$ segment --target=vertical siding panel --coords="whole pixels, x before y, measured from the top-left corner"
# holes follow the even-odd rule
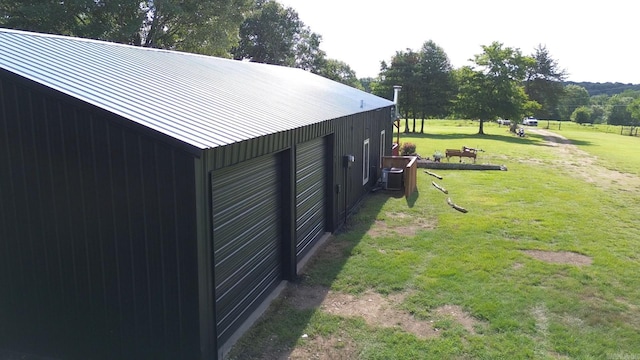
[[[52,231],[49,235],[54,235],[53,239],[49,237],[49,244],[51,248],[55,279],[54,284],[55,291],[52,298],[48,301],[53,309],[59,310],[52,315],[50,327],[52,334],[52,341],[62,342],[67,336],[67,330],[59,331],[53,330],[55,322],[62,321],[64,311],[59,311],[66,307],[69,300],[68,287],[71,283],[66,268],[67,263],[64,259],[67,254],[63,251],[64,247],[65,234],[63,221],[64,217],[63,205],[63,182],[61,170],[63,166],[61,159],[63,142],[60,133],[62,119],[59,103],[47,101],[45,107],[47,122],[44,127],[46,139],[46,157],[48,161],[50,182],[48,191],[50,215],[49,220]]]
[[[11,161],[10,152],[11,148],[9,140],[10,128],[9,120],[10,114],[7,103],[10,96],[10,90],[6,88],[8,84],[0,79],[0,139],[2,148],[0,152],[0,205],[0,223],[1,227],[0,232],[3,253],[1,257],[3,260],[0,266],[0,286],[2,287],[4,296],[0,297],[0,339],[10,339],[15,332],[15,329],[10,329],[8,324],[12,323],[8,309],[14,308],[15,298],[13,280],[15,277],[12,264],[15,258],[13,252],[13,237],[9,228],[14,226],[10,224],[15,224],[10,214],[12,210],[8,204],[12,204],[12,187]]]
[[[154,222],[151,218],[152,214],[150,210],[154,204],[148,204],[156,199],[156,194],[153,193],[153,187],[147,184],[152,184],[154,170],[152,167],[153,162],[146,159],[152,152],[152,144],[148,144],[143,137],[138,136],[137,141],[138,162],[140,165],[140,171],[139,184],[141,191],[141,196],[142,200],[140,204],[142,213],[143,253],[145,256],[145,261],[143,265],[144,271],[144,282],[146,283],[145,304],[143,307],[143,314],[145,319],[144,338],[149,339],[153,339],[155,325],[153,311],[155,308],[153,298],[154,284],[152,272],[153,262],[157,257],[154,246],[150,243],[154,237],[153,226],[150,224]]]
[[[86,203],[86,190],[87,174],[90,167],[84,160],[84,154],[87,154],[87,142],[90,138],[90,133],[86,130],[87,120],[87,113],[76,109],[73,113],[74,142],[74,146],[71,150],[72,158],[70,159],[71,171],[70,180],[74,180],[78,182],[72,187],[78,196],[76,200],[74,218],[76,222],[74,229],[76,233],[77,243],[77,253],[78,271],[79,302],[82,303],[83,310],[83,322],[95,323],[94,313],[93,282],[92,262],[90,256],[90,239],[88,235],[88,221],[96,216],[88,213]],[[86,343],[86,334],[83,337]]]
[[[141,179],[141,166],[137,152],[139,148],[137,135],[125,130],[123,148],[124,158],[125,178],[128,225],[128,240],[126,246],[128,253],[130,276],[133,323],[133,333],[137,343],[144,338],[144,309],[146,289],[144,280],[146,256],[144,252],[144,229],[142,225],[144,221],[143,203]],[[139,343],[142,347],[147,348],[147,344]]]
[[[174,237],[173,239],[175,247],[176,275],[176,287],[178,295],[182,293],[182,285],[180,257],[181,257],[180,250],[180,233],[179,218],[177,209],[174,205],[173,210],[173,218],[175,226],[174,229]],[[183,327],[183,306],[181,297],[177,297],[176,301],[177,305],[177,316],[179,347],[181,350],[184,346]],[[172,172],[172,178],[171,178],[173,190],[173,203],[178,205],[176,175],[176,165],[175,152],[172,152],[171,160]]]
[[[100,321],[102,341],[95,348],[104,353],[110,353],[122,354],[119,325],[121,318],[118,314],[121,307],[118,285],[118,278],[116,250],[113,245],[115,237],[115,226],[113,186],[112,176],[111,145],[109,140],[111,132],[107,123],[104,119],[92,115],[90,124],[91,142],[90,148],[94,181],[94,201],[96,221],[95,226],[97,233],[93,236],[98,243],[93,246],[97,247],[95,257],[93,261],[97,263],[96,268],[100,275],[94,282],[96,286],[100,283],[100,293],[96,303],[100,304],[96,311],[101,313]],[[118,300],[114,301],[116,294]]]
[[[156,165],[154,181],[157,193],[157,213],[156,215],[159,220],[157,224],[159,232],[157,239],[157,245],[159,253],[159,273],[160,285],[158,290],[160,294],[160,309],[159,313],[161,314],[160,322],[162,332],[159,338],[169,338],[168,315],[169,311],[168,306],[167,273],[166,257],[167,251],[166,252],[165,225],[163,219],[163,214],[164,204],[162,200],[162,185],[166,180],[162,167]],[[158,144],[154,144],[153,153],[155,163],[158,164],[161,160],[167,158],[162,156],[161,149]],[[163,342],[163,352],[168,354],[168,342]]]
[[[111,296],[115,296],[116,299],[113,312],[114,317],[112,322],[108,326],[111,331],[116,334],[118,348],[118,352],[123,354],[127,346],[126,342],[131,336],[125,332],[124,323],[125,314],[124,307],[126,300],[123,295],[121,260],[120,252],[119,239],[122,226],[119,224],[118,217],[122,210],[116,205],[122,203],[121,197],[122,197],[121,185],[115,181],[123,178],[119,171],[120,168],[115,160],[119,158],[119,150],[121,146],[118,137],[118,130],[106,125],[106,139],[105,137],[107,152],[106,159],[108,164],[109,194],[105,196],[108,200],[107,204],[110,208],[110,218],[109,225],[106,230],[110,236],[104,236],[108,245],[104,247],[112,259],[110,283]]]
[[[34,206],[29,209],[27,214],[33,223],[30,225],[33,229],[32,246],[32,262],[35,280],[38,285],[36,297],[36,302],[43,303],[46,301],[50,281],[47,270],[48,264],[48,258],[45,245],[43,242],[45,238],[43,231],[43,208],[40,206]],[[25,117],[23,122],[27,131],[25,135],[25,146],[28,150],[28,155],[25,161],[33,167],[25,184],[25,189],[26,193],[29,198],[28,203],[35,204],[42,204],[40,173],[40,165],[37,142],[35,138],[36,126],[34,123],[34,108],[31,93],[24,93],[25,98]],[[39,320],[45,312],[46,314],[46,306],[42,306],[37,311]]]
[[[11,277],[10,270],[11,266],[7,258],[11,256],[8,241],[8,235],[6,231],[7,224],[4,205],[0,209],[0,288],[4,289],[3,296],[0,296],[0,339],[6,339],[8,336],[7,319],[5,313],[6,309],[9,307],[6,303],[11,296],[11,288],[7,280]],[[0,78],[0,143],[8,146],[6,126],[6,121],[7,117],[4,102],[5,97],[4,84]],[[8,178],[8,174],[4,170],[9,168],[7,158],[6,160],[7,149],[0,146],[0,204],[4,204],[7,200],[3,193],[6,185],[4,179]]]
[[[166,162],[166,166],[162,167],[159,175],[160,183],[159,182],[160,204],[163,235],[161,249],[163,253],[162,260],[164,289],[163,294],[164,302],[163,315],[167,326],[165,332],[165,337],[171,339],[176,340],[175,333],[169,325],[179,323],[179,318],[175,315],[179,305],[174,292],[178,287],[178,280],[176,276],[178,272],[175,263],[176,250],[174,241],[176,232],[175,213],[174,181],[173,155],[170,149],[162,147],[158,147],[159,157]],[[173,344],[170,344],[169,349],[173,349]]]
[[[38,246],[42,252],[44,260],[43,268],[46,293],[45,300],[42,305],[46,320],[42,322],[45,324],[51,321],[51,313],[55,308],[49,299],[55,298],[58,292],[57,261],[55,246],[53,246],[57,241],[57,232],[46,219],[52,216],[52,202],[49,190],[52,182],[51,171],[51,164],[49,160],[48,145],[48,117],[46,102],[40,97],[30,99],[30,107],[34,112],[31,120],[32,128],[35,130],[38,126],[36,119],[43,119],[45,123],[36,130],[46,139],[43,145],[34,131],[31,137],[32,147],[37,151],[35,176],[38,184],[37,188],[39,225],[40,233],[38,234],[39,240]],[[49,329],[43,329],[47,333]]]
[[[60,197],[60,203],[61,217],[62,221],[61,228],[62,232],[61,241],[61,252],[64,260],[62,260],[64,276],[69,279],[65,297],[65,303],[72,302],[72,306],[79,310],[79,311],[72,315],[71,322],[73,328],[78,320],[78,312],[82,312],[81,305],[78,282],[77,257],[75,248],[76,240],[73,232],[74,226],[73,220],[77,214],[73,214],[73,209],[72,200],[77,199],[71,195]],[[68,108],[60,107],[60,126],[58,134],[59,138],[61,161],[60,168],[61,174],[60,183],[56,188],[62,194],[76,194],[76,188],[70,184],[70,173],[69,157],[73,156],[73,139],[71,135],[74,131],[72,124],[73,118],[73,110],[67,111]]]
[[[21,225],[22,233],[26,238],[22,245],[22,270],[25,274],[24,279],[32,285],[23,284],[23,305],[26,318],[39,324],[42,322],[42,307],[39,306],[30,310],[27,304],[39,304],[43,299],[41,293],[46,285],[41,277],[41,265],[38,259],[35,230],[40,226],[39,219],[35,214],[35,205],[38,201],[32,188],[37,186],[34,182],[33,172],[37,172],[37,168],[34,164],[35,160],[34,148],[30,140],[34,131],[32,123],[32,114],[30,108],[30,95],[23,88],[15,87],[17,116],[19,123],[17,136],[19,149],[19,165],[20,169],[16,183],[21,188],[17,192],[19,214],[17,220]],[[36,334],[42,332],[43,328],[39,326],[34,330]]]
[[[196,192],[195,187],[196,182],[195,175],[194,160],[192,156],[174,150],[176,187],[175,198],[178,205],[175,209],[175,213],[178,225],[175,240],[179,249],[180,257],[177,262],[180,269],[180,277],[179,296],[181,312],[179,334],[181,339],[180,358],[185,359],[192,359],[197,357],[200,349],[199,328],[200,323],[198,305],[199,298],[198,279],[197,252],[196,210],[195,201]]]

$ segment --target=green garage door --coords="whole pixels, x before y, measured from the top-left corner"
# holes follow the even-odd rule
[[[277,156],[267,156],[212,173],[212,200],[215,278],[216,316],[218,343],[222,344],[228,339],[279,283],[282,278],[281,261],[281,243],[280,186]]]
[[[325,232],[326,194],[326,141],[323,137],[306,143],[298,145],[296,153],[296,250],[297,261],[301,260]]]

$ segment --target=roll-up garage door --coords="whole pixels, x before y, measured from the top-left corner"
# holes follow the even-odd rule
[[[212,182],[213,243],[215,264],[215,286],[217,331],[219,344],[223,344],[260,304],[279,283],[282,278],[281,255],[281,216],[279,207],[281,194],[277,156],[267,156],[212,173]]]
[[[327,174],[325,153],[326,143],[325,138],[321,138],[298,145],[296,153],[296,253],[299,262],[325,232],[326,190],[326,178]]]

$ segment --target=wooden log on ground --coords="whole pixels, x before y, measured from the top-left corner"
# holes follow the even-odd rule
[[[448,190],[447,190],[444,188],[440,186],[436,183],[432,181],[432,185],[438,189],[439,190],[446,194],[448,194]]]
[[[463,213],[467,213],[468,211],[468,210],[453,203],[450,198],[447,198],[447,202],[450,206],[456,210],[461,212]]]
[[[439,175],[429,171],[424,170],[426,171],[424,172],[431,176],[435,177],[439,179],[443,179],[442,176]]]

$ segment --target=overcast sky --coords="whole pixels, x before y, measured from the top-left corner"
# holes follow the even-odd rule
[[[395,52],[409,48],[418,51],[425,41],[432,40],[444,49],[455,68],[469,64],[467,60],[482,52],[481,46],[498,41],[509,47],[517,48],[529,56],[539,44],[545,45],[551,56],[569,73],[568,81],[640,83],[640,0],[581,1],[571,0],[535,0],[531,1],[503,0],[388,0],[278,0],[282,5],[296,9],[303,23],[322,36],[321,48],[331,58],[346,62],[360,77],[377,77],[381,60],[389,61]]]

